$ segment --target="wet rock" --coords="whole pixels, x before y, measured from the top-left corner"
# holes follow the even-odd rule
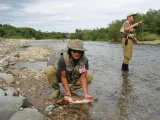
[[[20,97],[6,96],[0,96],[0,116],[1,120],[7,120],[15,113],[19,110],[19,108],[23,107],[24,104],[27,99],[24,97]]]
[[[9,120],[46,120],[45,116],[39,112],[38,111],[37,109],[26,108],[21,111],[16,112],[14,115],[13,114]]]

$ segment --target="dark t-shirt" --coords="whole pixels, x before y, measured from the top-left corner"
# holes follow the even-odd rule
[[[58,70],[59,72],[66,71],[66,65],[63,55],[61,55],[58,62]],[[90,69],[89,68],[88,61],[88,59],[85,65],[86,70]],[[73,60],[73,66],[76,66],[78,62],[76,59],[74,62]]]

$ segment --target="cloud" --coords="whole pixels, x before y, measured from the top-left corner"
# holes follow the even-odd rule
[[[31,13],[46,14],[48,15],[61,14],[67,11],[67,10],[71,5],[70,3],[66,2],[67,3],[63,3],[60,1],[50,1],[46,2],[45,1],[37,3],[26,5],[28,4],[26,4],[24,9],[22,9],[26,12]]]
[[[148,11],[150,8],[158,10],[159,8],[160,1],[158,0],[152,0],[152,2],[149,0],[136,0],[132,1],[126,0],[121,1],[117,0],[62,0],[1,0],[0,5],[0,17],[1,15],[0,23],[5,23],[17,26],[18,27],[31,27],[39,30],[46,31],[58,31],[62,32],[66,31],[73,32],[76,28],[81,29],[92,29],[96,28],[107,27],[110,22],[118,19],[122,19],[126,18],[127,13],[130,12],[144,13]]]
[[[10,9],[10,7],[4,4],[0,4],[0,12],[2,12]]]

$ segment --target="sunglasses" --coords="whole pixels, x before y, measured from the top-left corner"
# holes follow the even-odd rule
[[[78,54],[82,53],[82,51],[76,50],[72,50],[73,53],[80,53]]]

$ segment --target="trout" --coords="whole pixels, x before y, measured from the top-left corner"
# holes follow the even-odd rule
[[[90,103],[95,101],[92,99],[87,99],[82,97],[72,96],[64,96],[65,99],[69,102],[73,104],[77,104],[86,103]]]

